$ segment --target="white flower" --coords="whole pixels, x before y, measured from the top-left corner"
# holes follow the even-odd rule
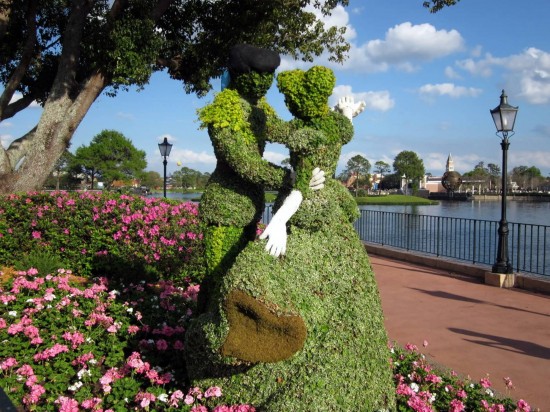
[[[77,374],[78,378],[81,379],[82,379],[83,376],[91,376],[91,371],[87,370],[89,369],[82,368]]]
[[[113,290],[109,292],[111,294],[118,295],[121,293],[117,290]]]
[[[8,315],[12,317],[16,317],[17,315],[17,311],[10,311],[9,310]]]
[[[127,311],[128,313],[132,314],[134,310],[133,308],[128,308]]]
[[[418,384],[414,382],[410,384],[410,387],[416,394],[419,390],[420,389]]]
[[[26,303],[34,303],[34,299],[32,298],[30,298],[26,300]]]
[[[68,390],[75,392],[76,391],[81,387],[83,386],[83,383],[80,381],[78,381],[72,385],[68,387]]]
[[[93,365],[95,365],[97,362],[97,360],[95,359],[91,359],[87,362]]]
[[[436,398],[436,394],[432,394],[430,399],[430,403],[433,403],[434,402]]]
[[[164,393],[160,395],[156,398],[160,401],[166,403],[168,400],[168,395]]]
[[[489,388],[486,388],[485,391],[486,394],[492,397],[494,396],[494,392]]]

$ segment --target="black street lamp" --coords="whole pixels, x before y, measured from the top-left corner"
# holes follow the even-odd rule
[[[167,168],[167,157],[169,156],[171,149],[173,145],[169,143],[168,142],[167,137],[164,137],[164,138],[163,142],[158,144],[158,145],[161,155],[164,159],[163,161],[164,169],[163,190],[164,197],[166,198],[166,186],[167,178],[166,174]]]
[[[508,236],[509,232],[506,217],[507,183],[507,154],[509,146],[509,136],[514,136],[514,125],[518,109],[518,107],[514,107],[508,104],[507,97],[504,90],[502,90],[499,106],[490,111],[497,130],[497,137],[501,132],[502,138],[501,142],[502,154],[502,185],[501,208],[501,218],[499,223],[498,236],[499,234],[497,256],[496,261],[492,268],[492,273],[507,274],[511,274],[513,269],[508,257]]]

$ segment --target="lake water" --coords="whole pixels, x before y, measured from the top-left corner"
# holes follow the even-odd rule
[[[493,200],[488,201],[478,200],[470,201],[440,201],[438,205],[416,206],[384,206],[364,205],[359,207],[361,209],[434,216],[454,217],[461,218],[483,220],[499,221],[501,212],[501,202]],[[533,224],[550,226],[550,202],[531,202],[509,199],[507,202],[507,221],[515,223]],[[166,198],[190,200],[198,198],[201,194],[193,193],[176,193],[168,192]],[[155,194],[160,198],[163,194]]]
[[[501,201],[487,201],[473,200],[471,201],[441,201],[438,205],[420,206],[378,206],[368,205],[360,206],[361,209],[422,215],[451,217],[471,219],[496,221],[500,220],[501,210]],[[508,200],[507,204],[506,217],[508,222],[542,225],[550,226],[550,202],[529,202],[512,200]]]

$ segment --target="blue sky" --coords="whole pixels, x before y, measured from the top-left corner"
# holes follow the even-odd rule
[[[308,64],[292,61],[283,56],[279,71],[298,67],[306,69],[314,65],[327,65],[335,71],[337,84],[330,102],[333,106],[342,95],[353,95],[356,101],[365,100],[367,109],[354,119],[355,137],[342,151],[339,167],[340,172],[350,157],[360,153],[372,163],[382,159],[391,165],[396,155],[403,150],[412,150],[422,158],[427,172],[437,175],[444,173],[447,156],[451,153],[458,173],[468,172],[479,162],[501,164],[501,149],[489,111],[498,105],[501,89],[506,90],[510,104],[520,107],[509,151],[509,170],[518,165],[537,166],[545,177],[550,175],[550,24],[550,2],[546,0],[465,0],[434,15],[422,7],[422,0],[350,0],[348,8],[339,7],[329,20],[330,25],[348,26],[347,37],[352,47],[344,65],[335,65],[322,56]],[[162,173],[162,161],[157,145],[165,135],[174,146],[168,161],[168,174],[178,169],[177,163],[204,172],[214,171],[215,160],[207,132],[198,129],[195,110],[211,101],[213,94],[200,99],[193,95],[186,95],[181,85],[162,72],[154,75],[144,91],[121,92],[115,99],[101,95],[93,105],[72,139],[72,150],[89,143],[93,136],[105,129],[113,129],[122,133],[147,154],[148,169]],[[33,108],[0,124],[0,136],[4,145],[36,124],[41,109]],[[268,100],[283,118],[291,119],[278,92],[274,86],[268,94]],[[276,163],[287,157],[286,148],[269,144],[265,157]],[[221,90],[219,79],[213,79],[214,92]]]

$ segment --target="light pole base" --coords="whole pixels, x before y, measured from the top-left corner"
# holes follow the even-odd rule
[[[501,273],[485,272],[485,284],[502,288],[513,288],[515,285],[515,274],[505,274]]]

